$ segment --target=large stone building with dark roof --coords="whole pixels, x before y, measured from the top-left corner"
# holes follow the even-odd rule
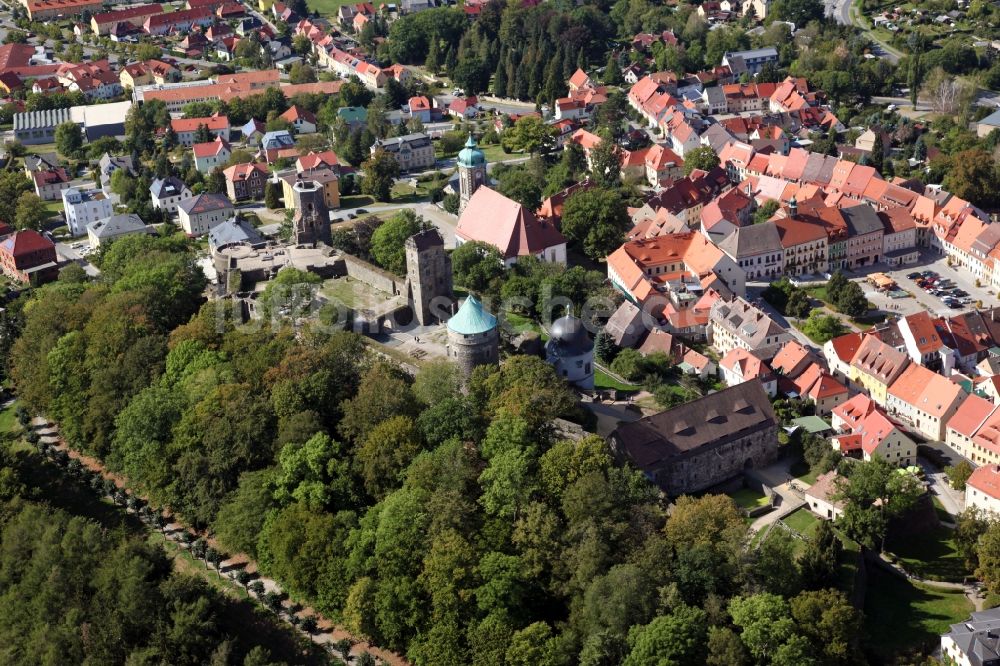
[[[674,496],[701,491],[733,478],[747,469],[765,466],[776,460],[778,452],[778,422],[766,392],[758,379],[734,386],[632,423],[620,425],[609,437],[609,444],[617,457],[632,463],[669,495]]]

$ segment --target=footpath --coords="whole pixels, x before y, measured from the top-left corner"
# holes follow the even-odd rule
[[[349,662],[356,662],[360,655],[367,653],[389,666],[409,666],[408,662],[400,655],[373,645],[348,631],[309,607],[302,607],[288,599],[283,599],[277,616],[331,654],[337,651],[336,644],[345,639],[353,642]],[[30,424],[39,436],[39,440],[77,460],[86,468],[113,482],[117,488],[129,496],[141,499],[150,506],[148,499],[128,487],[127,479],[106,469],[101,461],[71,449],[61,437],[57,427],[41,417],[35,417]],[[236,589],[243,589],[242,585],[236,581],[235,576],[240,570],[256,575],[255,579],[263,585],[258,594],[247,588],[247,594],[261,602],[269,594],[285,595],[278,581],[259,574],[257,563],[246,554],[237,553],[220,562],[218,566],[218,573]],[[161,514],[167,523],[162,534],[176,546],[190,551],[191,543],[201,538],[210,546],[221,551],[226,551],[211,536],[185,525],[166,508]],[[317,624],[317,630],[311,633],[303,630],[299,625],[307,618],[312,618]],[[296,621],[290,620],[293,616],[297,617]]]

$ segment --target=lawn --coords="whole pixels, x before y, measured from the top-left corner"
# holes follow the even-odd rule
[[[973,607],[961,591],[941,590],[907,581],[876,566],[869,569],[868,586],[864,611],[867,626],[873,628],[867,645],[880,657],[887,661],[900,652],[918,649],[932,649],[939,641],[939,635],[947,631],[950,625],[967,619]]]
[[[419,183],[414,188],[409,182],[401,181],[396,181],[393,186],[391,192],[392,203],[408,203],[429,200],[430,194],[425,183]]]
[[[942,526],[936,526],[932,528],[916,530],[908,534],[890,536],[886,544],[886,551],[897,556],[900,565],[908,571],[921,577],[930,580],[961,582],[963,578],[971,573],[957,550],[954,538],[954,531]]]
[[[806,538],[811,538],[818,526],[820,520],[813,515],[808,509],[800,508],[781,520],[786,525]]]
[[[348,4],[354,4],[349,0],[307,0],[307,5],[309,9],[318,13],[324,16],[335,16],[339,7]]]
[[[935,513],[937,516],[940,522],[955,523],[955,517],[948,513],[939,499],[936,495],[931,495]]]
[[[600,389],[614,389],[622,391],[638,391],[641,387],[637,385],[625,383],[618,381],[599,368],[595,368],[595,388]]]
[[[493,145],[479,146],[489,163],[495,163],[512,160],[521,159],[529,156],[522,152],[516,152],[506,153],[498,143]]]
[[[348,195],[340,198],[340,209],[349,209],[373,205],[375,204],[375,200],[369,195]]]
[[[754,509],[760,507],[767,506],[769,502],[767,497],[764,494],[749,488],[742,488],[734,492],[728,494],[739,507],[746,509]]]
[[[828,296],[826,286],[811,286],[802,288],[812,298],[828,303]]]
[[[14,432],[20,428],[16,415],[17,403],[15,402],[6,408],[0,411],[0,433]]]
[[[533,331],[539,334],[543,342],[548,340],[548,335],[539,323],[528,317],[512,312],[506,311],[502,313],[501,319],[506,326],[517,333],[528,331]]]
[[[791,474],[798,480],[802,481],[810,486],[814,484],[819,474],[810,469],[803,459],[794,463],[793,464],[790,470]]]

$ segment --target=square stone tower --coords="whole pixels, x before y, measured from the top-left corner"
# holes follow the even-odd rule
[[[325,202],[323,189],[317,182],[303,179],[300,175],[292,187],[295,212],[293,219],[293,231],[292,240],[294,244],[315,246],[320,243],[332,244],[329,212]]]
[[[450,258],[444,249],[444,241],[437,229],[429,228],[416,234],[407,239],[405,246],[407,273],[406,279],[408,300],[417,322],[421,325],[431,325],[446,319],[451,313],[454,299],[452,289],[452,268]]]

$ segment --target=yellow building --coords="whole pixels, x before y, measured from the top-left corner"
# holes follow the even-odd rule
[[[311,180],[320,184],[323,189],[325,202],[329,210],[334,210],[340,207],[339,177],[336,172],[328,168],[320,168],[304,171],[299,174],[292,172],[282,177],[282,194],[286,209],[294,210],[294,199],[291,188],[300,174],[304,180]]]
[[[909,363],[907,355],[887,345],[874,336],[870,335],[865,337],[851,361],[849,380],[865,389],[871,399],[879,406],[885,407],[888,400],[888,389],[901,374]]]

